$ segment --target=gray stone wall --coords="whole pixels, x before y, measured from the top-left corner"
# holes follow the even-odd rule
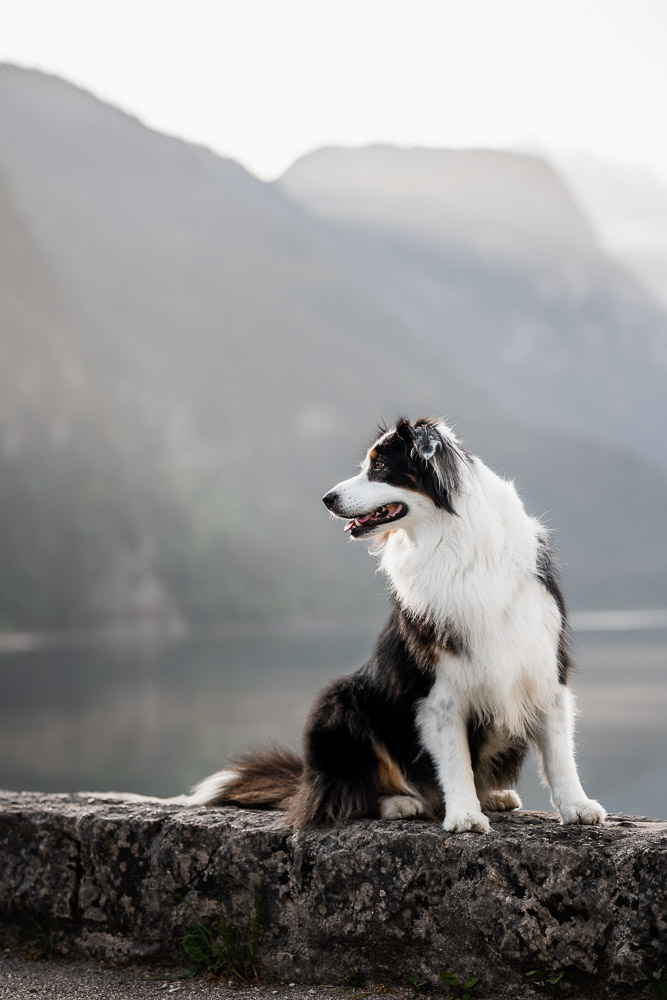
[[[667,973],[667,823],[616,815],[603,827],[561,827],[553,815],[525,812],[494,816],[490,836],[445,834],[436,823],[363,821],[339,828],[285,837],[277,813],[110,802],[98,797],[0,793],[0,921],[9,925],[27,917],[54,931],[60,948],[106,960],[165,959],[183,963],[180,941],[192,919],[184,900],[204,920],[215,917],[220,899],[230,915],[253,900],[261,886],[259,955],[267,978],[335,983],[354,970],[376,981],[403,982],[407,974],[436,981],[442,968],[463,976],[478,976],[486,987],[524,983],[526,971],[566,971],[567,981],[589,997],[628,983],[637,989]]]

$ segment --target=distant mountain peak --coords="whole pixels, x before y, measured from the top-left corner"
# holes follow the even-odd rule
[[[418,231],[435,239],[492,249],[534,252],[536,248],[596,253],[595,236],[558,173],[543,159],[531,154],[484,149],[403,148],[386,144],[357,147],[326,147],[307,154],[295,162],[278,182],[283,190],[318,216],[345,221],[353,220]]]

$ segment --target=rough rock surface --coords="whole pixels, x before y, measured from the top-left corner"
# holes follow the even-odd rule
[[[356,969],[373,980],[400,983],[410,974],[435,982],[441,969],[450,969],[460,977],[478,976],[486,988],[526,985],[526,971],[566,972],[562,982],[582,996],[606,995],[628,983],[637,990],[667,973],[667,822],[615,816],[603,827],[563,827],[549,814],[523,812],[492,817],[492,834],[445,834],[437,824],[411,821],[360,821],[341,828],[284,836],[280,814],[224,808],[213,809],[104,801],[104,797],[0,793],[0,917],[7,926],[28,918],[55,933],[59,948],[109,961],[156,958],[183,962],[179,944],[193,917],[184,901],[204,920],[215,919],[220,899],[232,919],[261,892],[259,957],[267,978],[332,983]]]

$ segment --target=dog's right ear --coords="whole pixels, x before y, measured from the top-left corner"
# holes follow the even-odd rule
[[[444,440],[435,422],[427,418],[421,418],[413,424],[406,418],[400,417],[396,423],[396,431],[399,437],[410,450],[411,456],[425,462],[429,462],[444,445]]]
[[[401,420],[397,425],[397,431],[402,440],[410,447],[410,454],[415,461],[420,489],[430,497],[436,506],[456,516],[453,504],[453,498],[460,486],[460,455],[455,443],[442,433],[437,421],[432,418],[420,418],[413,424],[406,420]]]
[[[443,439],[438,429],[429,423],[415,425],[413,432],[414,443],[413,447],[415,452],[419,458],[426,462],[433,458],[437,451],[443,447]]]

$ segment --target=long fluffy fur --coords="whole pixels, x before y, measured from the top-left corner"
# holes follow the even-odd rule
[[[346,531],[371,542],[394,594],[394,609],[367,662],[358,672],[334,682],[316,700],[305,728],[303,759],[281,749],[248,754],[195,789],[194,802],[287,809],[287,827],[295,829],[345,822],[362,816],[444,816],[445,830],[485,832],[490,827],[485,812],[521,805],[512,787],[530,744],[536,746],[562,822],[601,823],[605,818],[603,807],[586,797],[577,777],[573,747],[573,705],[567,682],[571,667],[566,611],[545,527],[527,515],[514,487],[465,450],[445,422],[426,417],[412,423],[403,417],[392,429],[382,428],[357,475],[337,485],[323,499],[333,515],[349,520]]]
[[[277,746],[264,750],[250,751],[233,759],[228,768],[205,779],[191,793],[191,805],[203,805],[233,804],[242,807],[273,809],[284,808],[298,790],[303,771],[303,763],[299,755],[289,749]]]

